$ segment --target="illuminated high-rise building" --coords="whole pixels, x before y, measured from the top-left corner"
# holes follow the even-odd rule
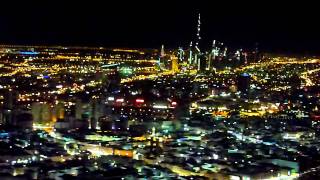
[[[165,60],[167,60],[166,57],[165,50],[164,49],[164,45],[162,45],[160,50],[160,54],[158,64],[161,70],[162,69],[166,67],[166,65],[167,61]]]
[[[201,29],[201,25],[200,12],[198,16],[197,27],[196,41],[195,46],[196,50],[200,53],[201,52],[199,46],[199,45],[201,38],[200,33]]]
[[[190,42],[189,51],[189,55],[188,62],[191,66],[193,62],[193,56],[192,47],[193,49],[192,41]]]
[[[200,44],[201,36],[200,34],[201,30],[201,17],[199,12],[198,17],[198,22],[197,20],[196,34],[195,41],[194,45],[192,41],[190,43],[189,50],[189,54],[188,61],[189,65],[199,70],[200,69],[200,65],[201,59],[200,61],[201,51],[199,45]]]
[[[176,73],[179,72],[179,67],[178,58],[175,56],[171,56],[172,68],[171,67],[172,72]]]
[[[180,47],[179,46],[178,52],[178,56],[179,62],[183,62],[184,60],[184,50]]]
[[[165,56],[164,45],[162,45],[161,48],[160,57],[163,58]]]
[[[201,59],[201,51],[199,47],[199,45],[201,38],[200,34],[201,30],[201,19],[200,12],[198,16],[197,27],[196,41],[195,46],[194,63],[197,67],[197,70],[200,71],[201,67],[201,61],[204,59]]]
[[[223,56],[226,57],[227,55],[227,50],[228,50],[226,46],[223,52]]]
[[[214,63],[214,59],[215,61],[218,52],[216,44],[216,40],[213,40],[211,51],[208,53],[207,62],[207,70],[210,70],[208,71],[212,70]]]

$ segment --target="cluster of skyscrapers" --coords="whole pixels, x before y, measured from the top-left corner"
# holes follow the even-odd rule
[[[178,68],[180,70],[197,70],[197,72],[210,72],[214,71],[218,68],[224,68],[230,66],[236,66],[250,62],[258,62],[261,58],[261,54],[258,50],[258,47],[256,46],[252,49],[230,49],[222,42],[216,40],[212,40],[212,45],[204,45],[201,36],[201,17],[199,12],[196,28],[195,38],[189,43],[191,44],[187,47],[180,47],[176,50],[168,50],[166,54],[163,44],[161,47],[159,60],[159,64],[161,68],[166,69],[171,69],[177,73]],[[176,56],[178,61],[174,61]]]

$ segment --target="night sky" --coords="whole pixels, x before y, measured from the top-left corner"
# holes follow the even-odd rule
[[[197,13],[201,11],[202,23],[201,35],[203,39],[201,44],[204,48],[209,46],[212,40],[216,39],[224,42],[231,47],[251,48],[257,42],[262,50],[275,52],[302,53],[311,53],[320,54],[320,30],[319,26],[320,18],[316,4],[291,4],[271,2],[267,3],[257,2],[235,3],[231,1],[223,3],[215,3],[211,1],[196,1],[192,2],[180,1],[138,1],[118,1],[112,3],[107,1],[97,1],[93,0],[84,2],[74,1],[52,1],[46,0],[32,1],[16,1],[2,4],[0,11],[0,43],[13,44],[43,44],[66,45],[81,45],[115,47],[143,47],[158,48],[163,44],[167,47],[187,46],[194,37],[196,30]]]

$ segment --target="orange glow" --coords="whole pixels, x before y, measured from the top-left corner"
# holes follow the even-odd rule
[[[115,149],[114,151],[114,155],[124,156],[129,157],[133,157],[133,152],[128,150],[119,150]]]

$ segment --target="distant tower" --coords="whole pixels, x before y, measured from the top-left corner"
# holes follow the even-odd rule
[[[163,58],[165,56],[164,45],[162,45],[161,48],[160,57]]]
[[[199,43],[200,43],[201,38],[200,34],[201,28],[201,23],[200,14],[199,12],[197,27],[196,42],[195,46],[199,53],[200,53]]]
[[[228,50],[226,46],[223,53],[224,58],[225,57],[227,56],[227,50]]]
[[[188,58],[189,62],[189,65],[192,65],[193,57],[192,48],[193,44],[192,46],[192,41],[190,42],[189,53],[189,60]]]
[[[158,63],[160,68],[161,68],[164,62],[165,55],[164,46],[163,44],[161,47],[159,60]]]
[[[188,62],[191,65],[195,66],[199,71],[201,60],[200,61],[201,51],[199,46],[201,38],[200,34],[201,30],[201,19],[200,14],[199,12],[198,17],[196,33],[195,41],[194,45],[191,40],[190,46]]]
[[[208,70],[211,70],[213,67],[213,60],[215,59],[216,55],[216,41],[214,40],[213,39],[212,48],[208,55],[208,62],[207,66]]]
[[[247,53],[245,52],[243,53],[244,57],[244,61],[246,65],[247,63]]]
[[[184,52],[182,48],[180,47],[179,46],[178,53],[179,62],[183,62],[184,60]]]
[[[201,60],[200,55],[201,57],[201,51],[199,47],[199,45],[201,38],[200,34],[201,30],[201,19],[200,14],[199,12],[197,26],[196,42],[195,47],[196,51],[195,56],[195,64],[196,64],[198,68],[196,69],[200,70],[201,64]]]

